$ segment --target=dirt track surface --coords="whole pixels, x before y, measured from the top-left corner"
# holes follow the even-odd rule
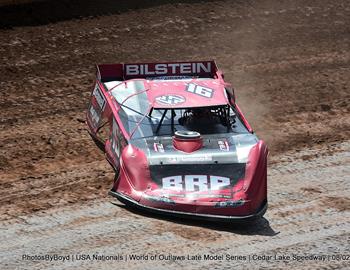
[[[36,4],[36,11],[41,17],[32,14],[33,5],[0,10],[0,74],[0,218],[0,269],[90,269],[103,268],[155,269],[187,267],[193,269],[249,269],[253,267],[309,269],[321,268],[350,268],[350,262],[345,260],[320,262],[310,261],[199,261],[104,261],[34,262],[22,260],[22,254],[93,254],[97,252],[107,255],[152,254],[195,255],[216,254],[248,255],[299,254],[350,254],[350,113],[350,4],[346,1],[234,1],[154,1],[146,7],[137,7],[137,1],[130,1],[131,10],[123,0],[119,9],[111,1],[105,0],[100,7],[90,1],[54,2],[54,15],[44,14],[48,4]],[[270,149],[269,180],[269,209],[264,219],[253,226],[218,226],[161,219],[136,213],[110,203],[114,201],[106,195],[113,180],[113,172],[86,132],[83,120],[94,77],[94,64],[141,61],[186,60],[190,59],[215,59],[229,81],[234,84],[238,102],[258,135],[267,141]]]

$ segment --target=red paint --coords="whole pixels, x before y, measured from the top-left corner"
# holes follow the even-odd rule
[[[199,149],[203,146],[203,141],[202,137],[195,138],[191,139],[181,139],[174,136],[173,139],[173,145],[175,149],[188,153],[194,152],[195,151]]]
[[[253,214],[267,198],[267,147],[263,141],[259,141],[250,151],[244,179],[239,179],[233,187],[221,190],[210,191],[210,195],[217,195],[217,197],[205,196],[208,191],[194,192],[184,190],[172,191],[170,199],[176,204],[169,204],[148,199],[150,197],[161,197],[167,195],[163,189],[155,183],[155,179],[151,179],[147,157],[143,151],[130,144],[123,148],[119,160],[110,153],[110,142],[106,140],[106,157],[116,168],[120,168],[119,178],[114,184],[113,189],[146,206],[177,211],[228,216],[239,216]],[[213,79],[205,80],[199,80],[193,79],[188,82],[180,81],[148,81],[144,80],[148,98],[150,102],[150,107],[160,108],[165,106],[154,102],[156,96],[170,94],[185,96],[185,102],[178,105],[171,105],[167,107],[194,107],[230,104],[225,95],[225,84],[222,74],[213,63],[210,72],[206,75],[201,68],[199,76],[212,76]],[[114,117],[126,142],[131,143],[130,136],[123,126],[118,114],[119,107],[102,82],[110,80],[125,80],[125,64],[115,64],[111,65],[99,65],[97,72],[97,83],[107,102],[101,116],[111,122]],[[201,136],[197,138],[173,138],[173,147],[180,151],[191,153],[199,149],[204,145]],[[213,96],[208,98],[186,91],[187,83],[192,83],[213,89]],[[190,70],[189,65],[167,65],[166,75],[187,75]],[[235,207],[215,207],[217,202],[234,201],[245,200],[243,205]],[[144,78],[156,71],[155,63],[143,66]],[[237,112],[248,130],[252,132],[251,127],[236,103]],[[87,119],[87,124],[94,137],[96,132],[88,112]],[[91,102],[97,106],[94,97]],[[180,62],[184,63],[197,63],[195,62]],[[158,67],[158,71],[165,67]],[[229,147],[225,140],[225,147]]]
[[[97,78],[103,82],[107,81],[116,80],[114,81],[123,80],[123,64],[99,64],[101,65],[97,65]]]

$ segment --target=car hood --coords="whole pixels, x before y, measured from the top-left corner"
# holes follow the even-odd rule
[[[181,205],[186,204],[190,207],[199,203],[208,203],[207,200],[218,200],[234,198],[236,190],[235,187],[239,181],[245,178],[246,169],[246,165],[250,151],[258,142],[257,137],[253,134],[225,134],[223,135],[203,135],[203,148],[190,153],[186,153],[178,150],[173,147],[172,137],[158,137],[139,139],[132,142],[134,146],[143,151],[146,156],[148,165],[150,180],[146,188],[143,192],[142,198],[146,200],[151,200],[164,203],[168,200]]]
[[[156,137],[141,139],[133,142],[134,145],[143,150],[147,157],[148,162],[150,166],[159,165],[190,164],[221,164],[246,163],[250,150],[258,141],[257,137],[253,134],[248,133],[246,134],[235,134],[215,135],[203,135],[203,144],[202,148],[191,153],[187,153],[176,149],[173,146],[173,140],[171,136],[163,137]]]

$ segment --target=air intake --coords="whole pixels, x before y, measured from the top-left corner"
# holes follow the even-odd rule
[[[173,139],[173,146],[178,150],[189,153],[193,152],[201,148],[203,144],[203,140],[200,133],[199,132],[191,131],[176,131],[174,136]]]

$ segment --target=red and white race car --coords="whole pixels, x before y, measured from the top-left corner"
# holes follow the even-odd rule
[[[90,105],[87,114],[87,124],[91,135],[96,143],[105,153],[107,159],[117,173],[110,194],[126,204],[149,211],[179,216],[218,221],[234,221],[251,220],[262,216],[267,208],[267,145],[257,138],[235,101],[234,91],[224,80],[214,61],[193,61],[189,62],[114,64],[97,65],[96,83],[92,92]]]

